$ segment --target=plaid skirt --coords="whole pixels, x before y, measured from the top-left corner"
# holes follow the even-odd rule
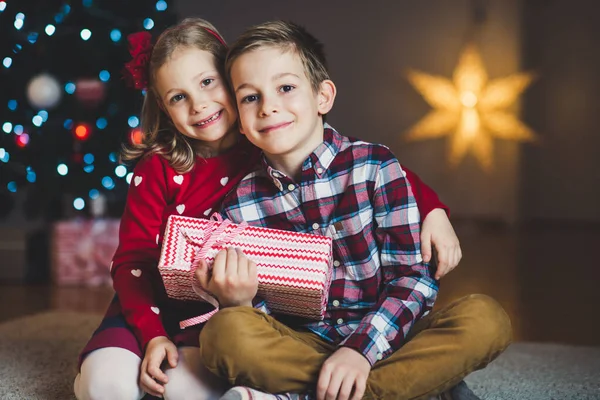
[[[92,335],[90,339],[79,355],[78,368],[79,370],[83,361],[88,354],[95,350],[110,347],[116,347],[126,349],[143,359],[143,350],[132,330],[127,323],[123,314],[117,295],[115,294],[99,326]],[[163,324],[170,338],[177,347],[186,346],[199,347],[199,335],[203,325],[194,326],[184,329],[179,329],[179,321],[190,318],[190,309],[195,315],[200,315],[211,310],[212,306],[204,303],[194,302],[195,303],[168,300],[160,305],[163,318]]]

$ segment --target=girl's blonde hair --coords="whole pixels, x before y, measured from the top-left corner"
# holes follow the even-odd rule
[[[141,144],[124,144],[121,153],[121,160],[126,161],[132,161],[153,153],[161,154],[178,173],[187,173],[193,168],[197,154],[189,138],[178,132],[168,116],[161,106],[162,102],[156,88],[156,76],[158,69],[168,61],[176,49],[183,47],[195,48],[209,52],[214,55],[219,73],[224,77],[223,70],[227,49],[225,42],[214,26],[207,21],[200,18],[187,18],[162,33],[154,44],[148,66],[148,85],[141,112],[141,126],[143,137]]]

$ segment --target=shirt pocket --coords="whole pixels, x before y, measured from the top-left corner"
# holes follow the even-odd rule
[[[337,279],[346,279],[354,281],[361,281],[372,277],[377,273],[380,264],[379,257],[379,251],[376,249],[377,243],[372,232],[373,227],[373,223],[372,219],[362,219],[358,216],[339,220],[331,224],[327,230],[333,240],[335,277]]]

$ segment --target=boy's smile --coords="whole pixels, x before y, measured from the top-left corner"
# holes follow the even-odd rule
[[[241,55],[234,62],[231,69],[231,78],[239,111],[241,130],[253,144],[262,149],[267,157],[276,167],[290,176],[296,175],[305,159],[320,145],[323,139],[323,126],[322,115],[328,112],[334,101],[327,101],[327,96],[335,96],[335,88],[331,81],[324,81],[318,93],[315,93],[305,72],[304,66],[296,52],[291,49],[286,50],[270,46],[260,48]]]

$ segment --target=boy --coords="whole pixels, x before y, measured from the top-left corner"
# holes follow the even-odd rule
[[[222,211],[234,222],[247,221],[250,225],[330,235],[334,242],[334,272],[326,315],[324,321],[308,322],[282,316],[269,316],[265,304],[250,306],[257,287],[241,281],[255,272],[247,261],[226,274],[230,282],[242,282],[236,290],[228,289],[232,300],[207,323],[201,334],[201,357],[209,370],[229,380],[231,384],[248,386],[271,393],[316,391],[317,399],[386,399],[425,398],[442,393],[457,398],[474,398],[462,380],[471,371],[484,367],[510,344],[510,322],[501,307],[492,299],[479,295],[469,296],[429,315],[439,287],[421,256],[419,238],[419,214],[411,189],[397,160],[386,147],[344,137],[322,121],[333,106],[336,90],[328,74],[321,44],[301,27],[286,22],[270,22],[251,28],[242,35],[230,50],[226,66],[238,107],[241,132],[264,152],[264,162],[259,170],[247,176],[225,200]],[[224,282],[208,282],[199,276],[201,283],[213,290]],[[229,250],[227,257],[234,260],[241,255]]]

